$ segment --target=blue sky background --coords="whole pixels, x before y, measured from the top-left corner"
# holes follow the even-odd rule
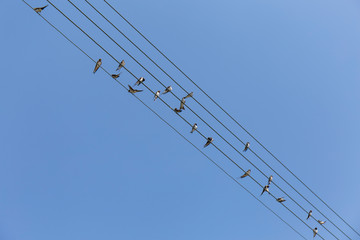
[[[0,24],[1,33],[0,130],[0,240],[119,239],[229,239],[300,239],[295,233],[235,184],[102,71],[92,75],[94,64],[64,39],[21,1],[4,1]],[[315,1],[256,0],[250,1],[165,1],[109,1],[262,142],[306,183],[359,231],[360,227],[360,186],[357,179],[360,166],[360,94],[360,3],[356,1],[319,0]],[[194,91],[197,99],[210,109],[244,141],[251,141],[251,147],[354,239],[360,239],[343,224],[242,131],[133,31],[101,1],[91,1],[122,30],[157,61],[189,91]],[[156,91],[163,88],[105,36],[65,1],[53,0],[57,5],[87,31],[119,60],[125,59],[130,70],[139,76],[144,76],[149,87]],[[104,67],[112,72],[118,65],[50,6],[42,13],[96,59],[102,58]],[[83,1],[76,1],[78,5],[167,85],[172,85],[176,94],[181,97],[185,94],[132,46]],[[201,148],[205,141],[197,134],[190,135],[188,126],[159,102],[154,103],[149,92],[145,91],[138,95]],[[181,114],[191,122],[197,122],[204,135],[215,137],[215,143],[247,170],[251,166],[187,110]],[[312,237],[311,231],[268,196],[262,196],[265,202],[308,238]],[[243,146],[190,99],[186,102],[241,151]],[[229,163],[213,146],[204,150],[234,176],[240,176],[242,172]],[[276,177],[277,183],[307,209],[312,208]],[[247,156],[268,175],[274,174],[249,152]],[[257,196],[262,191],[247,178],[243,183]],[[136,81],[124,71],[119,80],[126,85]],[[289,200],[287,205],[305,220],[306,214]],[[165,99],[174,107],[180,103],[172,96],[166,94]],[[346,238],[327,222],[327,227],[342,240]],[[47,1],[30,0],[32,6],[43,6]],[[254,170],[254,177],[265,184],[267,180]],[[334,239],[321,227],[319,232],[327,239]],[[283,197],[279,190],[272,188],[276,196]],[[312,220],[308,220],[312,227],[319,226]]]

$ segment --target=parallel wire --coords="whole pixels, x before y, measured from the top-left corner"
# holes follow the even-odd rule
[[[73,3],[69,0],[67,1],[74,6],[77,10],[91,22],[100,30],[111,40],[129,56],[137,63],[157,81],[163,86],[165,87],[165,85],[159,80],[140,63],[129,53],[122,47],[111,37],[100,27],[82,11]],[[210,128],[228,144],[247,161],[260,172],[267,178],[267,175],[264,173],[255,165],[249,160],[230,143],[224,138],[194,111],[189,107],[185,104],[189,109],[192,112]],[[295,200],[281,188],[273,181],[273,184],[278,188],[298,206],[306,213],[309,212],[305,209]],[[339,238],[335,236],[332,232],[323,225],[321,225],[324,229],[337,239],[339,239]],[[175,96],[180,102],[180,99],[172,92],[171,92],[173,96]],[[115,59],[112,55],[108,53],[115,61],[119,62],[119,61]],[[310,216],[316,221],[317,221],[314,216]],[[65,14],[61,13],[67,18]],[[47,0],[50,4],[51,2]],[[135,78],[137,77],[133,75]],[[172,109],[170,106],[168,107]],[[191,126],[190,122],[189,125]],[[347,237],[350,239],[352,238]],[[146,86],[145,83],[144,86]]]
[[[329,209],[338,217],[349,227],[358,235],[360,236],[360,233],[358,232],[346,221],[334,210],[321,198],[309,187],[296,175],[281,161],[269,150],[256,138],[244,127],[225,110],[199,86],[183,71],[172,61],[160,50],[146,37],[134,26],[121,14],[109,3],[105,0],[103,1],[111,8],[127,23],[140,35],[155,49],[169,62],[180,72],[192,83],[205,95],[231,119],[241,128],[254,140],[265,150],[279,163],[294,177],[303,185],[317,198]],[[326,216],[321,213],[327,219],[334,225]],[[342,233],[348,237],[343,231],[339,229]]]
[[[186,90],[173,78],[139,47],[118,28],[107,18],[96,8],[87,0],[84,1],[100,15],[111,25],[124,37],[134,46],[147,58],[158,68],[188,95],[190,93]],[[296,189],[286,180],[275,170],[255,152],[250,148],[250,151],[259,159],[271,170],[278,176],[288,185],[299,195],[326,219],[329,222],[334,226],[341,232],[349,239],[351,239],[350,237],[323,213],[313,204]],[[239,141],[244,145],[246,144],[235,134],[227,127],[216,117],[205,107],[197,100],[195,96],[193,96],[194,101],[198,104],[209,114],[229,132]],[[87,18],[92,22],[101,30],[93,21]],[[124,50],[123,48],[116,43],[120,48]],[[84,16],[86,15],[78,9]],[[111,40],[113,39],[108,36]],[[307,210],[303,209],[305,212]]]
[[[174,131],[190,144],[203,155],[219,169],[238,185],[241,187],[259,202],[266,208],[276,216],[283,222],[288,226],[295,232],[304,239],[306,239],[303,235],[294,228],[282,218],[262,201],[248,190],[247,188],[240,183],[233,177],[223,168],[194,144],[189,140],[174,127],[168,122],[163,118],[155,111],[150,107],[134,94],[131,94],[138,100],[147,108],[152,112],[161,120],[167,125]],[[71,40],[62,32],[51,23],[44,17],[41,14],[37,14],[66,39],[79,50],[91,60],[95,63],[97,62],[92,58],[83,50],[76,44]],[[112,78],[114,80],[119,84],[126,90],[128,89],[121,83],[121,82],[116,79]],[[111,75],[105,68],[101,66],[101,69],[107,74],[111,77]],[[32,9],[32,7],[24,0],[22,1]]]
[[[83,30],[76,24],[70,19],[60,10],[54,5],[51,1],[47,0],[50,4],[66,18],[75,26],[80,30],[97,45],[105,52],[115,61],[118,63],[121,63],[114,57],[98,43]],[[213,144],[215,148],[219,151],[229,160],[244,172],[246,171],[242,168],[233,160],[214,144]],[[282,205],[305,225],[310,229],[312,230],[312,228],[284,204],[282,204]],[[131,72],[127,68],[123,67],[126,71],[132,75],[135,79],[139,79]],[[176,114],[181,118],[190,126],[192,126],[188,121],[181,116],[182,115]],[[262,185],[258,182],[251,176],[249,177],[254,181],[262,188]],[[161,101],[172,110],[172,109],[165,101],[160,98]],[[154,92],[143,83],[143,84],[148,90],[154,94]],[[201,136],[205,139],[207,139],[205,136],[198,131]],[[274,195],[270,194],[275,200],[277,199]],[[317,235],[321,238],[324,239],[320,234]],[[240,153],[246,160],[248,159]],[[261,172],[255,165],[254,167],[256,168]],[[327,231],[331,233],[330,231],[325,228]],[[337,237],[332,234],[334,237],[338,239]],[[278,187],[277,185],[278,189],[282,189]],[[68,0],[70,3],[72,2]],[[71,4],[75,6],[73,3]],[[89,19],[89,20],[93,22],[93,21]],[[266,176],[264,173],[262,174]],[[105,32],[104,33],[108,36]],[[292,200],[295,202],[297,201]],[[302,209],[305,211],[307,210]],[[95,23],[94,24],[97,26]],[[274,184],[276,187],[275,183]]]

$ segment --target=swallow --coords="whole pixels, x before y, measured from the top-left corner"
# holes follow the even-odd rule
[[[248,141],[245,145],[245,147],[243,151],[245,152],[249,149],[250,145],[250,144]]]
[[[192,129],[190,133],[192,133],[197,130],[197,123],[195,123],[192,127]]]
[[[244,178],[248,176],[250,176],[251,172],[250,168],[249,170],[248,170],[239,178]]]
[[[154,102],[160,95],[160,91],[157,91],[154,96]]]
[[[144,90],[140,90],[134,89],[129,85],[128,84],[129,90],[128,91],[129,93],[133,93],[133,94],[138,92],[142,92]]]
[[[34,8],[34,11],[38,13],[40,13],[49,5],[45,5],[47,6],[36,8]]]
[[[312,210],[310,210],[308,214],[307,219],[309,219],[310,218],[312,214]]]
[[[117,74],[113,74],[111,75],[113,79],[115,79],[119,78],[120,74],[121,73]]]
[[[125,62],[123,59],[116,70],[117,71],[119,71],[121,68],[125,66]]]
[[[185,110],[185,106],[184,108],[185,102],[185,98],[182,98],[180,105],[180,109]]]
[[[93,72],[95,74],[100,67],[102,63],[102,61],[100,58],[97,62]]]
[[[204,148],[208,146],[213,142],[213,138],[212,137],[208,137],[207,140],[206,145],[205,143]]]
[[[261,194],[262,196],[265,191],[269,193],[269,185],[266,185],[266,187],[265,185]]]
[[[140,77],[134,85],[134,86],[138,86],[145,81],[145,78],[141,77]]]
[[[174,111],[177,113],[179,113],[183,111],[180,109],[174,108]]]
[[[325,221],[318,220],[318,223],[321,225],[325,224],[327,222]]]
[[[313,237],[314,239],[317,234],[318,233],[318,229],[316,228],[314,228],[313,231]]]
[[[193,97],[193,92],[189,93],[186,97],[185,95],[184,99],[188,98]]]
[[[282,197],[281,197],[276,200],[280,203],[287,201]]]
[[[172,91],[172,87],[170,86],[168,86],[163,93],[164,94],[168,93],[168,92]]]
[[[273,176],[271,175],[268,180],[268,185],[270,185],[273,179]]]

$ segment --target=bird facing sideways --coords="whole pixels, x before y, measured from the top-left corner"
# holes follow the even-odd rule
[[[133,94],[138,92],[142,92],[144,90],[140,90],[134,89],[129,85],[128,84],[129,90],[128,91],[129,93],[133,93]]]
[[[204,148],[208,146],[213,142],[213,138],[212,137],[208,137],[207,140],[206,145],[205,143]]]
[[[93,72],[95,74],[98,70],[102,64],[102,60],[100,58],[97,62]]]
[[[245,152],[249,149],[250,145],[250,144],[248,141],[245,145],[245,147],[243,151],[244,152]]]
[[[49,6],[47,4],[46,6],[37,8],[34,8],[34,11],[38,13],[40,13],[47,7]]]
[[[239,178],[244,178],[248,176],[250,176],[251,172],[250,168],[249,170],[248,170]]]

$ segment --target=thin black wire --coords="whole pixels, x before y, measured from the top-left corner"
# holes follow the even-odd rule
[[[120,48],[146,71],[156,80],[163,86],[165,87],[165,85],[159,80],[140,63],[129,53],[122,47],[111,37],[100,27],[91,19],[83,12],[73,3],[69,0],[67,1],[74,6],[77,10],[91,22],[100,30],[111,40]],[[219,136],[236,151],[253,166],[267,178],[268,178],[266,174],[265,174],[255,165],[242,154],[231,144],[224,138],[194,111],[189,107],[185,104],[189,109],[192,112],[200,119]],[[273,181],[273,184],[283,192],[290,199],[294,202],[306,213],[308,212],[308,211],[304,209],[301,205],[290,196],[281,188]],[[331,235],[338,239],[334,234],[323,225],[321,226],[328,231]],[[112,56],[112,55],[107,52],[113,59],[119,63],[119,61]],[[173,96],[175,96],[180,102],[180,99],[172,92],[171,92]],[[313,215],[312,218],[316,221],[317,221]],[[136,78],[137,77],[127,70],[130,73]],[[51,2],[47,0],[50,4],[51,4]],[[170,106],[168,107],[172,109]],[[189,122],[188,124],[191,126]],[[63,13],[62,14],[66,17]],[[144,86],[146,86],[145,83]]]
[[[166,75],[177,85],[187,94],[189,94],[190,93],[186,90],[174,79],[162,68],[150,57],[130,39],[120,30],[107,18],[96,8],[87,0],[84,1],[100,15],[110,24],[124,37],[134,46],[145,56],[158,68]],[[333,225],[348,238],[351,239],[348,235],[344,232],[332,221],[315,206],[296,189],[286,180],[275,170],[255,152],[250,148],[250,151],[259,159],[278,176],[298,194],[317,211],[329,222]],[[208,113],[219,123],[239,141],[244,145],[246,144],[217,118],[206,108],[193,96],[194,101],[197,103]],[[95,25],[96,26],[101,30],[96,24],[92,21]],[[83,12],[78,9],[82,14]],[[120,48],[124,50],[122,47]],[[89,18],[88,19],[91,21]]]
[[[218,168],[237,184],[240,186],[259,202],[276,216],[283,222],[304,239],[306,239],[306,238],[283,219],[269,207],[257,197],[253,194],[233,177],[224,169],[211,158],[201,150],[197,147],[174,127],[169,123],[150,107],[146,104],[139,98],[135,95],[131,94],[159,118],[190,144],[209,160]],[[83,50],[71,40],[63,33],[51,23],[44,17],[40,14],[37,14],[65,38],[79,50],[95,63],[97,62],[92,58]],[[121,83],[121,82],[116,79],[112,78],[114,80],[119,84],[126,90],[128,89]],[[111,74],[103,67],[100,68],[106,72],[111,78]],[[32,8],[27,2],[23,0],[23,2],[29,6],[31,8]]]
[[[160,50],[146,37],[134,26],[121,14],[109,3],[105,0],[103,1],[111,8],[125,21],[140,35],[154,48],[168,61],[179,71],[189,80],[218,107],[229,117],[240,127],[253,139],[264,149],[276,160],[302,184],[314,195],[329,209],[338,217],[349,227],[358,235],[360,236],[360,233],[358,232],[348,223],[323,200],[309,187],[296,175],[281,161],[256,138],[244,127],[225,110],[199,86],[186,74],[172,61]]]
[[[46,1],[50,3],[50,4],[66,18],[72,23],[80,30],[98,46],[104,51],[118,63],[120,62],[115,58],[106,50],[91,37],[83,30],[76,24],[70,19],[50,1],[48,0]],[[238,164],[227,155],[214,144],[213,144],[215,148],[219,151],[240,169],[244,172],[245,172],[245,170],[241,168]],[[313,229],[284,204],[282,204],[282,205],[309,228],[309,229]],[[126,71],[132,75],[135,79],[139,79],[131,72],[127,68],[123,67]],[[172,108],[161,98],[159,98],[166,106],[172,110]],[[181,116],[182,115],[176,114],[179,116],[190,126],[192,126],[188,121]],[[251,176],[249,177],[254,181],[262,188],[262,185],[258,182]],[[143,84],[148,90],[154,94],[154,92],[143,83]],[[198,131],[198,132],[204,139],[208,139],[205,136]],[[275,199],[277,198],[271,194],[270,195]],[[324,239],[322,236],[318,234],[320,238]],[[246,159],[241,153],[240,154]],[[282,188],[277,187],[280,189]],[[261,172],[259,169],[258,170]]]

